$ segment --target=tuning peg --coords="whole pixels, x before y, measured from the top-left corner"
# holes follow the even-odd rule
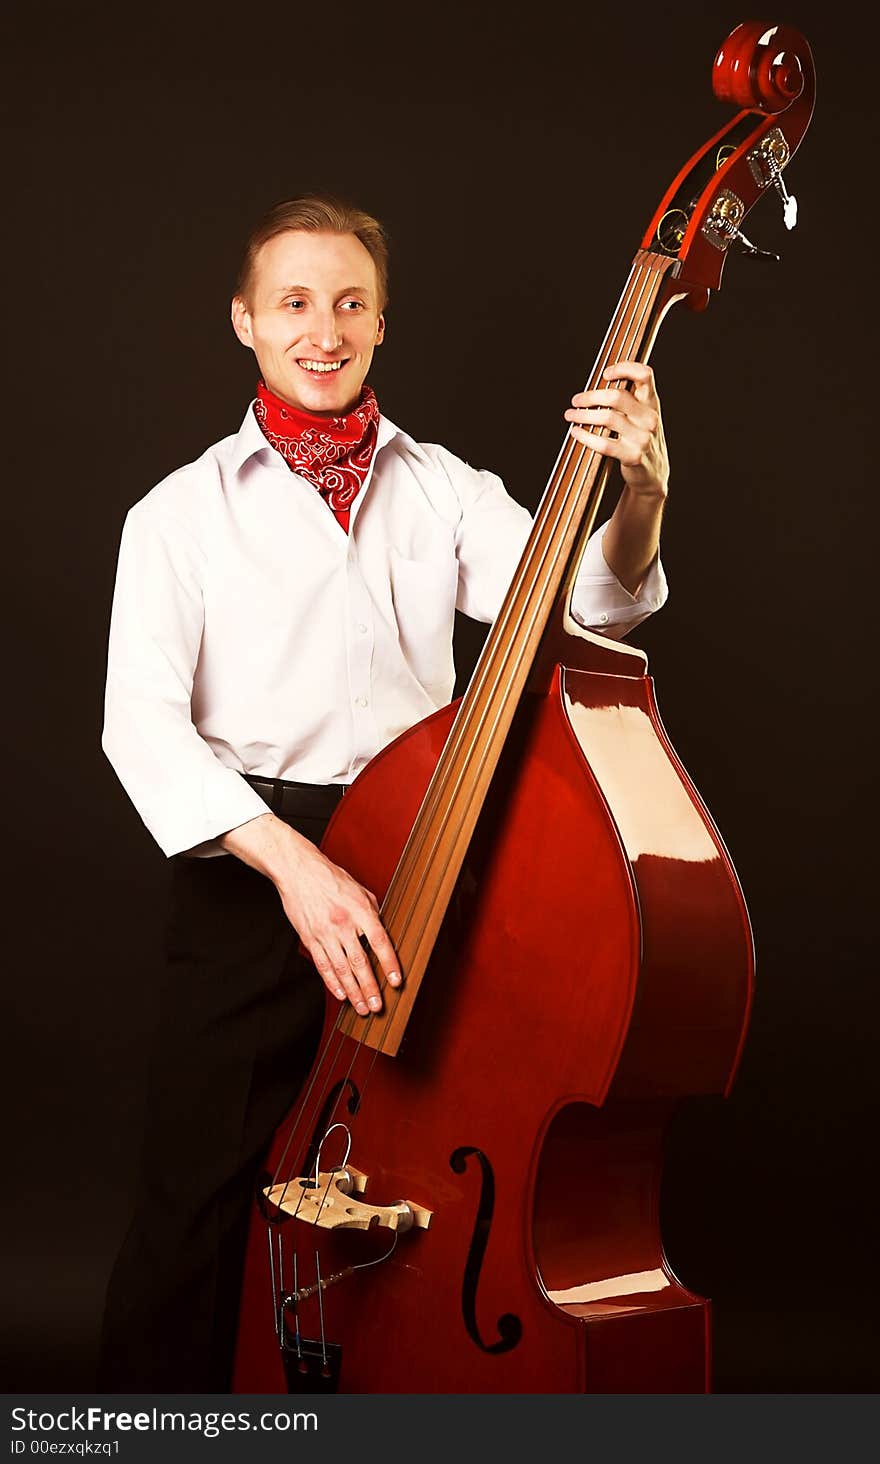
[[[784,225],[791,231],[797,224],[797,199],[787,191],[783,176],[783,170],[790,160],[791,152],[788,142],[781,129],[777,125],[748,153],[748,162],[755,181],[762,187],[772,184],[782,201]]]
[[[780,262],[781,256],[773,252],[760,249],[751,242],[741,231],[737,230],[733,235],[731,241],[740,252],[754,258]]]
[[[782,175],[779,171],[773,179],[775,188],[783,204],[783,218],[786,229],[790,231],[795,228],[797,221],[798,207],[796,197],[788,192]]]

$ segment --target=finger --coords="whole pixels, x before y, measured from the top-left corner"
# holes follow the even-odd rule
[[[571,399],[572,407],[585,407],[610,405],[621,406],[626,393],[622,389],[611,387],[602,387],[600,388],[587,389],[574,395]]]
[[[590,448],[605,455],[619,458],[621,450],[620,439],[615,436],[610,436],[573,424],[570,428],[570,435]]]
[[[590,408],[569,409],[564,415],[567,421],[582,425],[594,424],[618,432],[626,430],[629,420],[624,414],[611,408],[603,408],[596,407]]]
[[[335,998],[341,1001],[346,999],[346,990],[336,974],[331,960],[323,946],[314,942],[307,953],[328,990]]]
[[[323,948],[332,976],[332,984],[326,980],[319,965],[318,970],[329,987],[337,997],[340,989],[359,1013],[365,1016],[369,1014],[369,1008],[351,968],[348,956],[339,940],[328,936],[323,938]]]
[[[353,975],[358,986],[361,1000],[366,1002],[371,1012],[378,1012],[382,1007],[382,1000],[379,987],[371,965],[356,932],[352,929],[350,935],[342,940],[343,949]]]
[[[572,408],[617,409],[626,412],[633,408],[634,400],[632,393],[625,389],[614,387],[605,387],[582,392],[575,395],[572,399]]]
[[[573,424],[570,429],[571,435],[591,448],[617,459],[623,467],[635,468],[643,464],[649,439],[647,435],[632,430],[622,435],[605,435]]]
[[[379,919],[364,923],[363,933],[375,955],[384,974],[392,986],[400,986],[402,979],[399,963],[391,941]]]
[[[647,401],[657,396],[653,369],[645,363],[628,360],[624,360],[611,364],[603,370],[603,377],[608,380],[631,380],[634,385],[634,394],[639,401]]]
[[[637,404],[628,396],[628,410],[618,410],[613,407],[596,406],[568,409],[564,415],[566,420],[584,425],[590,423],[608,428],[621,434],[631,431],[642,434],[649,439],[659,428],[659,415],[647,404]]]
[[[659,403],[655,401],[651,403],[638,397],[630,390],[618,387],[605,387],[584,391],[573,396],[571,404],[573,408],[615,408],[629,415],[648,417],[659,417]]]

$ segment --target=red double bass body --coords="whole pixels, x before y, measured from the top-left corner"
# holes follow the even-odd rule
[[[659,1204],[664,1136],[673,1110],[688,1096],[727,1093],[742,1049],[752,994],[753,946],[744,897],[721,837],[663,730],[643,653],[578,629],[566,611],[577,554],[566,539],[567,581],[546,579],[553,601],[483,796],[402,1039],[384,1047],[361,1038],[374,1019],[341,1019],[329,998],[323,1041],[303,1094],[276,1136],[255,1206],[244,1281],[235,1377],[235,1392],[460,1393],[702,1392],[709,1388],[709,1303],[676,1277],[664,1253]],[[777,115],[802,93],[810,51],[796,32],[754,24],[734,31],[716,92],[762,111],[742,113],[694,159],[701,182],[687,227],[666,228],[694,172],[679,174],[658,210],[642,248],[665,248],[638,266],[657,294],[637,342],[644,360],[664,309],[676,298],[703,305],[734,197],[747,210],[746,161],[758,194],[776,180],[765,139],[780,132]],[[454,703],[402,735],[369,763],[335,813],[321,848],[383,902],[406,858],[464,714]],[[705,160],[730,132],[722,157],[729,185],[715,199]],[[535,596],[521,575],[510,596],[520,625]],[[797,126],[783,138],[791,154],[810,117],[811,89]],[[619,338],[634,339],[635,306],[625,305]],[[588,519],[581,518],[579,549],[597,508],[594,473]],[[574,467],[558,503],[573,503]]]
[[[377,1200],[408,1198],[434,1211],[429,1230],[404,1235],[391,1258],[327,1288],[323,1299],[326,1336],[344,1338],[338,1387],[347,1392],[694,1392],[707,1388],[709,1303],[680,1284],[664,1257],[658,1213],[663,1134],[672,1108],[685,1094],[726,1092],[735,1068],[749,1008],[752,962],[749,922],[736,876],[709,816],[665,738],[647,676],[558,670],[544,694],[528,693],[491,794],[403,1050],[391,1060],[345,1037],[322,1081],[332,1092],[340,1080],[364,1097],[352,1155]],[[340,805],[321,847],[376,894],[384,892],[413,823],[456,711],[450,706],[419,725],[375,758]],[[235,1391],[284,1392],[289,1387],[272,1324],[264,1226],[256,1219],[245,1284]],[[321,1273],[329,1277],[352,1261],[351,1235],[321,1237]],[[334,1003],[320,1052],[333,1040]],[[589,760],[590,732],[603,752]]]

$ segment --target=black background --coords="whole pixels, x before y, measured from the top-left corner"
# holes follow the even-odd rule
[[[322,186],[346,193],[387,222],[393,246],[388,335],[371,376],[384,410],[410,432],[502,473],[512,494],[534,508],[559,444],[564,405],[585,378],[648,218],[679,165],[730,115],[711,95],[711,60],[725,34],[749,14],[727,5],[588,7],[547,3],[518,18],[505,10],[271,5],[127,16],[107,6],[71,15],[13,7],[3,41],[5,268],[4,566],[8,748],[5,755],[8,1092],[3,1309],[10,1333],[6,1387],[34,1391],[88,1388],[105,1279],[127,1219],[166,865],[99,752],[106,636],[119,533],[126,508],[167,473],[237,427],[256,378],[228,325],[228,302],[241,242],[254,218],[277,199]],[[633,638],[648,651],[666,726],[727,841],[748,898],[758,950],[758,993],[745,1057],[732,1098],[691,1104],[672,1132],[664,1195],[668,1254],[684,1281],[715,1299],[715,1389],[725,1392],[874,1392],[879,1369],[873,1332],[876,966],[874,951],[872,627],[876,561],[869,134],[874,125],[873,36],[832,7],[795,3],[767,18],[797,24],[812,42],[818,73],[817,113],[786,178],[801,202],[799,228],[786,235],[775,198],[763,199],[746,224],[751,238],[784,256],[779,266],[733,258],[706,315],[672,312],[654,352],[673,470],[663,549],[670,603]],[[460,674],[471,666],[480,634],[459,627]]]

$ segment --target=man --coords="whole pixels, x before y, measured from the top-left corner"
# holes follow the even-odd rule
[[[495,616],[529,533],[530,519],[492,474],[476,471],[439,446],[416,443],[381,414],[365,377],[386,329],[387,249],[382,227],[370,216],[331,199],[313,197],[281,203],[262,220],[248,242],[232,308],[234,332],[256,358],[262,380],[240,430],[162,482],[130,510],[123,533],[110,634],[104,748],[145,823],[174,863],[165,984],[155,1049],[137,1211],[109,1287],[99,1385],[118,1390],[227,1392],[250,1195],[261,1157],[308,1069],[319,1033],[324,988],[363,1014],[382,1008],[379,987],[360,940],[365,937],[392,986],[403,978],[373,896],[316,848],[330,813],[352,779],[384,745],[451,697],[454,609],[488,622]],[[621,635],[662,604],[667,592],[657,550],[669,473],[659,405],[649,367],[622,361],[607,374],[632,386],[577,394],[565,416],[576,439],[619,461],[625,484],[613,516],[587,544],[572,609],[587,627]]]

